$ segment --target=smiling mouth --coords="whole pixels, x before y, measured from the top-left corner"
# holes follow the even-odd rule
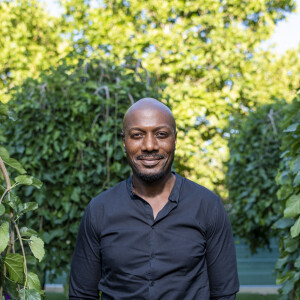
[[[153,167],[157,165],[160,161],[160,160],[164,158],[164,156],[160,155],[151,156],[141,155],[136,158],[141,161],[144,166],[149,167]]]
[[[155,159],[142,159],[141,161],[144,166],[151,167],[155,166],[159,163],[161,159],[157,159],[157,158]]]

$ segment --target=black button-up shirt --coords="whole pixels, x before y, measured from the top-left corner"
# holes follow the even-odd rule
[[[135,300],[147,299],[152,300],[185,300],[235,299],[235,294],[239,288],[236,263],[235,248],[229,221],[221,201],[215,194],[201,186],[176,174],[176,180],[167,203],[154,220],[151,206],[140,197],[133,193],[132,182],[132,177],[120,183],[93,199],[88,206],[81,223],[72,262],[71,269],[69,299],[98,299],[100,290],[102,293],[102,300],[110,299]]]

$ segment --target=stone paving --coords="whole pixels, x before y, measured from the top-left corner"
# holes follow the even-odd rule
[[[248,293],[265,294],[277,294],[280,287],[281,286],[271,285],[263,285],[265,286],[257,285],[241,285],[240,288],[240,293]]]

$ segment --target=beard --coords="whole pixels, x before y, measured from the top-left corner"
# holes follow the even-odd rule
[[[162,171],[161,172],[154,174],[146,174],[139,172],[135,172],[135,175],[143,181],[149,183],[153,183],[158,181],[164,177],[168,172]]]
[[[163,169],[160,170],[155,173],[144,173],[136,167],[134,163],[130,160],[128,156],[127,157],[129,163],[135,176],[136,176],[140,179],[146,183],[153,183],[157,182],[162,179],[171,172],[172,162],[173,164],[175,153],[175,147],[173,151],[170,155],[169,161],[168,161],[167,165],[165,165]],[[140,158],[143,156],[150,156],[154,157],[157,156],[157,157],[161,155],[157,154],[154,154],[148,153],[150,154],[145,154],[137,157]]]

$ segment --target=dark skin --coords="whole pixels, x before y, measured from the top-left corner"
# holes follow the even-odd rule
[[[169,196],[175,182],[175,177],[171,172],[172,161],[173,161],[177,135],[175,121],[171,112],[163,103],[151,98],[144,98],[132,105],[125,115],[123,123],[123,143],[129,163],[133,171],[133,180],[134,192],[148,202],[152,208],[154,220],[158,213],[165,205],[168,201]],[[150,182],[144,179],[147,177],[155,176],[161,174],[159,179]],[[143,173],[143,176],[138,175]]]

